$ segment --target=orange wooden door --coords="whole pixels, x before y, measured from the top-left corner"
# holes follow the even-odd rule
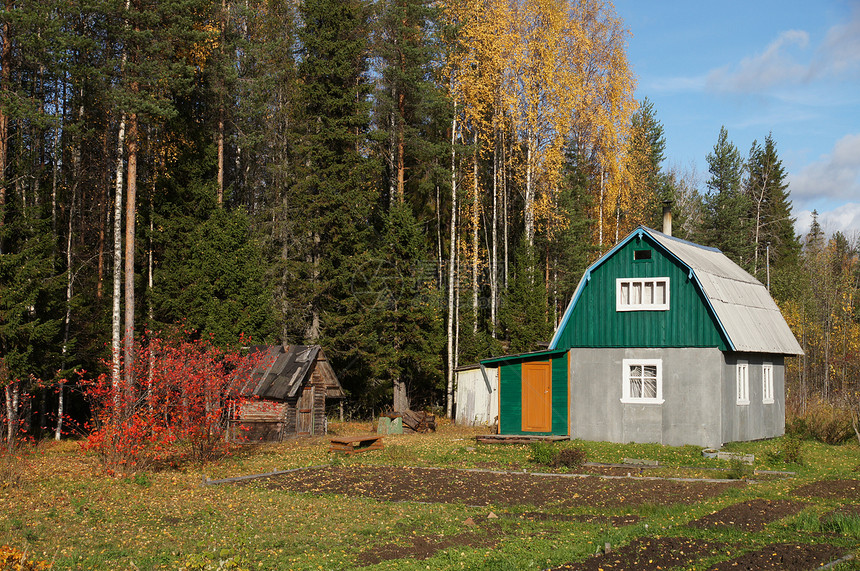
[[[551,432],[552,427],[551,418],[552,384],[551,362],[522,363],[522,430],[536,432]]]

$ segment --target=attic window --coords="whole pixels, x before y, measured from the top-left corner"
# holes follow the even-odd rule
[[[670,284],[668,276],[658,278],[617,278],[616,283],[616,311],[663,311],[669,309],[669,300]]]
[[[634,250],[634,260],[639,261],[646,260],[650,260],[652,257],[652,250]]]

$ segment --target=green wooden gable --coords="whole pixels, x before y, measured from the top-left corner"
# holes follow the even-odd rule
[[[645,231],[633,234],[589,268],[579,286],[551,346],[552,349],[568,349],[574,347],[641,347],[654,348],[677,347],[717,347],[725,351],[729,346],[704,294],[693,279],[691,271]],[[616,278],[646,278],[669,277],[669,310],[643,311],[616,311]]]

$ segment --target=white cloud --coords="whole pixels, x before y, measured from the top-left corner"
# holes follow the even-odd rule
[[[811,74],[816,75],[820,74],[827,75],[857,74],[860,70],[860,4],[855,4],[850,20],[846,23],[834,26],[828,31],[819,50],[818,56],[810,70]]]
[[[851,242],[860,238],[860,203],[847,203],[834,210],[819,212],[818,220],[825,235],[831,236],[838,231],[843,233]],[[804,236],[809,232],[812,221],[812,213],[808,210],[803,210],[796,214],[795,230],[799,235]]]
[[[773,87],[805,84],[816,79],[854,77],[860,76],[860,4],[855,4],[848,21],[831,27],[808,61],[803,56],[810,42],[809,33],[803,30],[788,30],[783,32],[761,53],[743,59],[736,65],[727,65],[711,70],[707,75],[707,85],[711,90],[738,93],[758,93]]]
[[[841,200],[857,200],[860,196],[860,134],[849,134],[837,141],[830,153],[803,168],[798,173],[790,173],[787,177],[792,198],[796,201],[803,203],[814,201]]]
[[[742,92],[758,92],[776,85],[796,82],[809,75],[807,66],[798,62],[786,52],[794,45],[802,49],[806,48],[809,42],[809,34],[801,30],[788,30],[780,34],[763,52],[752,57],[744,58],[735,69],[726,66],[712,70],[708,75],[707,84],[709,88],[719,91]]]

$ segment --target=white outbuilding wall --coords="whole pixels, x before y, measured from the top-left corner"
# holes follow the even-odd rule
[[[491,426],[496,422],[498,415],[498,368],[485,367],[483,371],[478,364],[458,368],[455,372],[456,381],[455,404],[455,423],[460,425],[477,426],[483,425]]]

